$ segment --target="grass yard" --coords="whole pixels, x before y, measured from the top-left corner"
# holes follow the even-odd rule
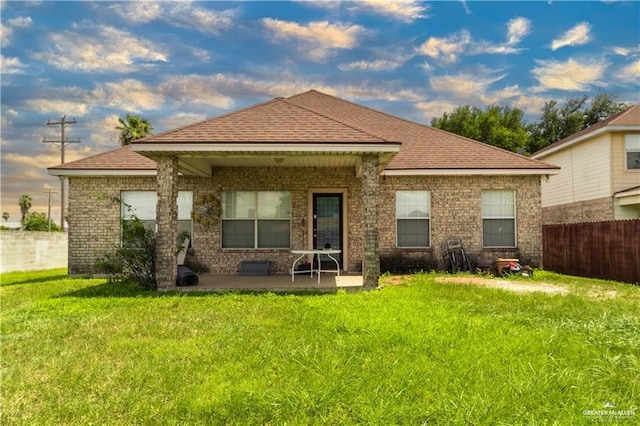
[[[476,285],[442,282],[440,274],[422,274],[406,277],[383,277],[384,288],[379,291],[317,295],[150,293],[127,287],[106,284],[102,279],[68,279],[65,270],[2,274],[1,301],[2,424],[66,425],[87,424],[285,424],[296,425],[319,424],[590,424],[603,421],[624,424],[640,423],[640,287],[541,273],[525,282],[556,285],[568,290],[569,294],[522,293]]]

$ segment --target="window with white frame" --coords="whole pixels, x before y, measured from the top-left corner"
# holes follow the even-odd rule
[[[132,220],[136,217],[148,228],[156,231],[156,216],[157,194],[155,191],[121,191],[121,217],[123,220],[123,226],[126,226],[126,222]],[[179,191],[177,200],[178,210],[178,235],[185,232],[192,236],[192,222],[191,215],[193,203],[193,192],[189,191]]]
[[[426,248],[430,246],[430,191],[396,191],[396,222],[397,248]]]
[[[227,191],[222,193],[222,248],[291,248],[291,197],[290,192],[280,191]]]
[[[626,167],[629,170],[640,170],[640,134],[626,134],[625,137]]]
[[[482,190],[482,197],[483,240],[483,247],[516,247],[515,219],[515,191],[511,190]]]

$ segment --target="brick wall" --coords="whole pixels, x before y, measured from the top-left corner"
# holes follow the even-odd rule
[[[498,257],[519,257],[523,262],[540,265],[542,257],[540,202],[540,178],[533,176],[509,177],[392,177],[380,178],[378,206],[380,256],[400,256],[421,260],[426,259],[435,267],[442,268],[445,264],[442,260],[447,239],[461,238],[467,251],[477,263],[489,265]],[[309,195],[311,188],[330,188],[346,190],[348,255],[344,262],[350,272],[361,272],[363,256],[363,206],[361,178],[356,178],[353,168],[275,168],[217,168],[211,178],[179,177],[178,187],[179,191],[194,191],[194,199],[202,195],[212,195],[219,201],[222,192],[234,190],[257,191],[290,191],[292,198],[292,248],[308,248]],[[93,272],[96,253],[113,248],[120,240],[120,206],[109,199],[120,196],[120,190],[156,190],[156,177],[105,177],[101,178],[70,178],[69,221],[69,267],[72,274]],[[220,220],[208,225],[194,223],[193,247],[189,252],[188,260],[201,266],[200,272],[236,273],[241,260],[268,260],[272,263],[270,273],[287,273],[295,256],[288,250],[249,250],[221,249]],[[420,189],[431,191],[431,248],[422,250],[396,249],[395,224],[395,190]],[[514,249],[482,249],[481,189],[512,189],[516,191],[517,233],[518,248]]]
[[[385,177],[380,188],[380,235],[381,257],[424,260],[426,266],[441,269],[447,267],[443,257],[446,252],[446,242],[450,239],[461,239],[466,253],[470,255],[475,265],[489,266],[499,257],[515,257],[528,264],[540,265],[542,259],[541,242],[542,225],[540,213],[541,203],[540,178],[535,176],[456,176],[392,177]],[[431,197],[431,247],[427,249],[396,249],[395,194],[396,190],[429,190]],[[516,231],[517,247],[513,249],[488,249],[482,247],[481,190],[500,189],[516,190]]]
[[[543,224],[578,223],[584,222],[614,220],[614,206],[613,197],[605,197],[603,198],[569,203],[542,208],[543,220]]]

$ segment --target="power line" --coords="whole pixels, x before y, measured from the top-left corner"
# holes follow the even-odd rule
[[[70,121],[67,121],[66,116],[63,116],[60,121],[54,121],[48,120],[47,125],[60,125],[61,129],[61,136],[60,140],[47,140],[45,137],[42,142],[47,143],[59,144],[61,152],[61,164],[65,164],[65,146],[70,143],[80,143],[79,139],[74,140],[70,140],[66,138],[65,133],[66,127],[72,124],[77,123],[75,119],[71,119]],[[61,218],[60,223],[63,230],[64,228],[64,211],[65,189],[65,178],[61,176],[60,178],[61,182]]]

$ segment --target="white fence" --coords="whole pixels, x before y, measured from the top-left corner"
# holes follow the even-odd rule
[[[28,271],[59,268],[66,268],[68,260],[68,234],[60,232],[0,231],[0,272],[24,271]]]

